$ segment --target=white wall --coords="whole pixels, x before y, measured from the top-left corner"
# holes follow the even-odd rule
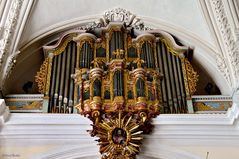
[[[153,133],[144,137],[142,148],[139,159],[204,159],[208,151],[209,153],[209,159],[238,159],[239,153],[239,143],[238,116],[239,112],[237,103],[234,102],[233,107],[225,114],[170,114],[159,115],[153,122],[155,126]],[[76,114],[22,114],[11,113],[8,117],[6,121],[2,120],[2,124],[0,126],[0,154],[1,158],[8,155],[17,156],[22,159],[64,159],[77,158],[84,159],[88,158],[90,159],[99,158],[97,142],[85,131],[91,129],[90,122],[88,119]],[[3,106],[5,102],[1,101],[2,105]]]

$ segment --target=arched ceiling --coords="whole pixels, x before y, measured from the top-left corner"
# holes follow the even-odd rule
[[[229,66],[231,58],[222,53],[222,47],[219,47],[219,43],[224,41],[218,40],[215,34],[212,30],[217,30],[213,27],[214,22],[210,22],[209,17],[214,14],[220,14],[207,11],[207,6],[212,7],[216,4],[217,0],[209,3],[204,0],[183,0],[151,0],[145,1],[129,0],[117,0],[113,1],[107,0],[93,0],[89,1],[85,0],[50,0],[52,1],[44,0],[35,1],[33,0],[24,0],[22,4],[16,12],[19,16],[20,22],[16,25],[15,34],[13,41],[16,40],[9,51],[11,56],[6,56],[6,64],[2,69],[3,71],[0,83],[3,84],[13,65],[17,67],[26,62],[25,60],[32,61],[26,58],[39,58],[31,54],[42,54],[42,46],[57,39],[65,31],[80,26],[85,25],[91,22],[99,20],[103,16],[105,12],[119,7],[134,14],[142,22],[147,26],[152,28],[164,30],[176,36],[185,44],[193,48],[194,50],[194,58],[214,80],[223,94],[228,95],[232,94],[233,82],[233,69]],[[7,5],[6,1],[1,1],[0,5]],[[1,23],[4,24],[4,18],[2,18]],[[40,61],[38,61],[36,65],[39,65]],[[13,2],[17,1],[19,0],[13,0]],[[15,63],[14,59],[17,59]]]
[[[136,0],[127,1],[129,0],[118,0],[114,1],[104,0],[95,0],[91,1],[81,0],[71,0],[70,2],[66,0],[42,0],[40,1],[36,1],[29,17],[23,33],[19,44],[20,48],[25,45],[30,41],[51,29],[54,29],[70,23],[76,23],[83,20],[88,21],[103,15],[105,11],[118,7],[123,8],[140,17],[149,17],[153,19],[157,19],[163,23],[169,24],[185,30],[189,30],[191,34],[194,34],[204,41],[207,41],[209,44],[214,46],[215,44],[211,35],[209,29],[201,11],[198,1],[184,0],[185,1],[177,0],[151,0],[147,1],[147,5],[144,1],[139,2]]]

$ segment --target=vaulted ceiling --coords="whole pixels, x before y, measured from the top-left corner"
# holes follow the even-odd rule
[[[11,86],[19,80],[28,82],[24,75],[29,74],[34,75],[41,64],[43,59],[42,46],[46,45],[58,39],[62,33],[70,29],[86,25],[91,22],[97,21],[104,16],[106,11],[110,11],[115,12],[115,8],[120,8],[125,11],[128,11],[135,15],[145,26],[166,31],[174,35],[184,44],[194,49],[193,59],[199,64],[204,71],[208,73],[218,86],[223,94],[230,95],[237,86],[238,62],[238,51],[235,47],[238,37],[235,35],[238,30],[238,14],[237,10],[238,2],[227,2],[220,0],[198,0],[194,1],[190,0],[150,0],[144,1],[130,0],[118,0],[114,1],[106,0],[93,0],[89,1],[85,0],[50,0],[41,0],[37,1],[31,0],[26,0],[20,1],[16,0],[8,1],[0,1],[0,8],[6,8],[0,13],[1,17],[1,28],[3,28],[0,34],[2,38],[1,58],[2,62],[1,69],[1,89],[7,93],[11,90]],[[11,16],[18,21],[11,21]],[[7,27],[12,31],[7,33]],[[232,8],[229,13],[228,8]],[[11,26],[7,25],[10,21]],[[3,39],[7,39],[8,43]],[[10,76],[14,73],[14,77]]]

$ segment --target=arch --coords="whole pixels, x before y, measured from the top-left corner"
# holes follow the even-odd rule
[[[140,17],[142,21],[149,25],[171,33],[176,36],[179,37],[180,41],[189,46],[195,48],[194,53],[194,57],[204,68],[211,76],[212,78],[218,86],[221,91],[223,95],[230,95],[232,90],[229,82],[220,71],[217,66],[216,58],[219,54],[214,46],[208,43],[196,35],[192,34],[191,32],[174,25],[166,23],[160,20],[147,17]],[[33,45],[37,42],[41,41],[41,43],[45,41],[51,41],[58,38],[59,32],[63,32],[70,29],[75,27],[84,25],[93,21],[97,21],[102,16],[98,15],[94,15],[96,16],[81,17],[67,21],[61,22],[40,30],[29,38],[27,43],[25,43],[20,47],[23,54],[25,49]]]

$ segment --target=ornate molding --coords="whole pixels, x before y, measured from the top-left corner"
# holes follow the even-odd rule
[[[6,105],[4,99],[0,99],[0,126],[8,119],[9,113],[10,115],[9,109]]]
[[[227,81],[229,85],[232,85],[231,76],[229,72],[229,69],[227,64],[226,59],[223,55],[219,55],[219,53],[216,57],[216,60],[217,66],[220,71],[223,75],[224,77]]]
[[[198,79],[199,76],[196,71],[195,72],[192,66],[188,60],[189,59],[185,59],[185,65],[187,74],[187,78],[189,90],[190,94],[193,95],[195,93]]]
[[[11,38],[14,32],[17,22],[17,21],[22,4],[23,0],[14,0],[11,5],[7,18],[5,24],[2,29],[2,33],[0,41],[0,67],[3,63],[3,59],[6,54],[9,50]]]
[[[10,55],[8,60],[8,64],[6,70],[6,77],[5,75],[4,80],[6,80],[7,76],[8,78],[13,69],[16,63],[16,59],[18,55],[20,52],[21,51],[17,51],[17,53],[15,54]]]
[[[213,0],[209,2],[215,15],[215,20],[222,38],[223,44],[225,48],[225,51],[224,56],[227,56],[228,54],[229,60],[229,65],[233,66],[232,67],[232,72],[236,80],[237,79],[239,78],[239,49],[237,45],[236,46],[236,41],[233,37],[233,32],[228,20],[223,4],[222,0]],[[228,68],[226,68],[227,66],[225,65],[226,63],[224,59],[225,59],[225,57],[221,58],[222,57],[218,58],[217,59],[219,71],[220,69],[224,75],[226,71],[227,72],[228,72]],[[225,63],[222,68],[222,65],[221,64],[225,62]]]
[[[48,67],[49,63],[49,58],[46,58],[42,65],[41,66],[40,70],[35,77],[35,81],[37,82],[39,91],[41,93],[45,93],[47,82]]]
[[[106,26],[111,22],[123,22],[127,25],[125,26],[130,26],[130,25],[135,28],[134,29],[142,31],[151,30],[153,29],[145,25],[144,22],[142,22],[140,18],[136,17],[136,15],[131,13],[132,12],[125,10],[127,9],[119,8],[115,8],[111,10],[109,10],[104,12],[103,16],[98,21],[92,22],[82,26],[81,26],[76,29],[83,30],[93,30],[94,28],[98,28]]]

